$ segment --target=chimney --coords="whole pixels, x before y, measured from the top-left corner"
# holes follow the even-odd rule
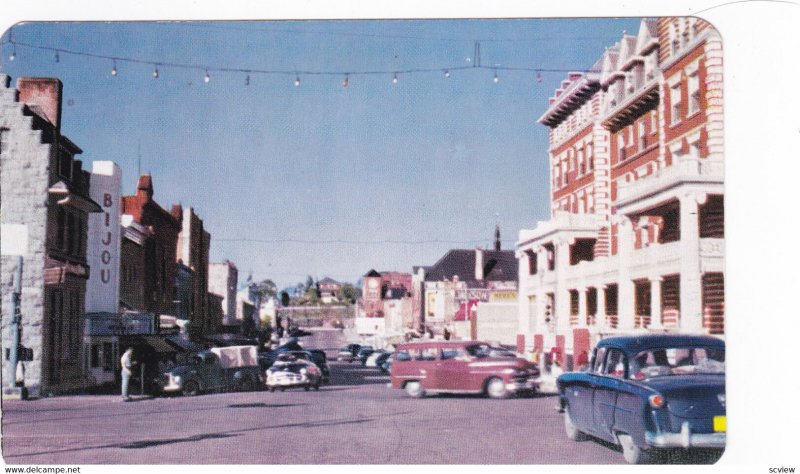
[[[60,124],[62,105],[62,84],[60,80],[53,78],[36,78],[24,77],[17,80],[17,89],[19,92],[19,102],[35,107],[56,129],[60,131]]]
[[[495,250],[500,252],[501,248],[501,242],[499,225],[500,224],[496,225],[495,236]]]
[[[483,273],[484,269],[483,256],[483,249],[479,248],[474,249],[476,253],[475,262],[475,280],[481,281],[485,278]]]
[[[137,187],[137,195],[145,194],[147,196],[148,200],[152,200],[153,190],[152,180],[151,175],[148,174],[140,176]]]

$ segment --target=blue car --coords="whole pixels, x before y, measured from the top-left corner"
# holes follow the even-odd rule
[[[600,341],[594,350],[588,369],[583,372],[563,373],[557,380],[560,410],[563,414],[567,437],[575,441],[585,440],[589,435],[620,446],[626,461],[635,464],[655,461],[668,450],[711,450],[721,455],[726,442],[725,373],[725,346],[723,340],[707,336],[667,335],[645,335],[626,337],[612,337]]]

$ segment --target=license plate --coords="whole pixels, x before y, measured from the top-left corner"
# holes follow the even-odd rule
[[[715,416],[713,419],[713,427],[715,432],[726,432],[726,416]]]

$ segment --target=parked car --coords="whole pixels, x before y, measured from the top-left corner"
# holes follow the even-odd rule
[[[357,359],[357,356],[361,346],[360,344],[349,344],[343,348],[338,352],[337,360],[341,361],[352,362]]]
[[[308,360],[298,358],[292,354],[284,353],[279,355],[278,359],[266,372],[266,386],[272,393],[277,389],[283,390],[294,387],[302,387],[307,391],[313,388],[318,391],[322,380],[322,374],[320,369],[312,362]]]
[[[364,365],[367,367],[378,368],[377,360],[381,357],[390,353],[382,348],[371,353],[366,359]]]
[[[394,357],[394,353],[390,353],[380,366],[380,369],[383,374],[390,374],[391,372],[391,368]]]
[[[330,376],[330,370],[327,361],[327,357],[326,353],[322,350],[316,349],[308,349],[307,351],[311,357],[311,361],[315,363],[319,367],[322,372],[323,379],[323,383],[328,383]]]
[[[361,362],[362,365],[366,365],[366,360],[371,354],[375,352],[375,348],[370,345],[364,345],[359,348],[357,355],[357,359]]]
[[[197,395],[203,392],[235,390],[252,390],[261,386],[262,380],[257,357],[257,346],[231,346],[214,348],[196,353],[190,357],[187,363],[175,366],[163,373],[157,382],[162,393],[182,393],[189,396]]]
[[[721,455],[726,442],[725,371],[725,341],[710,336],[652,335],[648,336],[616,337],[601,340],[595,348],[587,371],[561,374],[557,382],[567,437],[578,442],[590,435],[621,446],[625,460],[634,465],[656,459],[663,449],[674,448],[690,450],[701,448],[717,449]]]
[[[404,389],[409,396],[417,398],[422,397],[427,393],[483,393],[492,398],[505,398],[510,395],[525,392],[534,393],[538,388],[540,372],[536,366],[522,358],[498,357],[489,355],[491,346],[483,342],[471,341],[427,341],[400,344],[392,357],[391,374],[391,384],[393,388]]]
[[[373,366],[383,371],[383,365],[391,356],[393,352],[386,351],[382,351],[375,357]],[[370,366],[370,363],[368,359],[367,366]]]

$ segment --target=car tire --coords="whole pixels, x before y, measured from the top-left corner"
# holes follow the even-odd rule
[[[404,387],[407,394],[408,395],[413,398],[420,398],[424,397],[425,393],[424,389],[419,381],[408,381]]]
[[[320,383],[318,383],[314,385],[314,389],[315,391],[319,391],[320,389]]]
[[[565,406],[564,413],[564,423],[566,434],[569,439],[573,441],[579,442],[587,440],[588,436],[577,428],[574,424],[569,413],[569,409]]]
[[[624,459],[630,464],[645,464],[651,462],[653,458],[652,453],[637,446],[630,435],[623,433],[617,435],[618,442],[622,449]]]
[[[198,382],[194,380],[189,380],[184,383],[183,392],[184,396],[196,396],[200,394],[201,390]]]
[[[240,391],[253,391],[254,389],[254,385],[255,385],[252,380],[248,377],[244,377],[246,378],[243,378],[240,384]]]
[[[497,377],[493,377],[486,382],[486,386],[485,391],[488,397],[495,399],[502,399],[507,398],[508,394],[508,390],[506,388],[505,383],[501,378]]]

